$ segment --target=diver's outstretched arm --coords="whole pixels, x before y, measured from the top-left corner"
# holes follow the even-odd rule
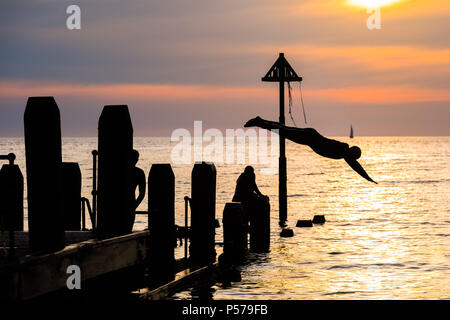
[[[359,162],[357,160],[353,159],[349,159],[345,158],[345,160],[350,167],[360,175],[367,180],[376,184],[377,184],[366,172]]]

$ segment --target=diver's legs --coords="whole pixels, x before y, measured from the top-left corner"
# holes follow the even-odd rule
[[[269,130],[277,129],[279,130],[283,130],[287,128],[286,126],[278,122],[273,121],[265,120],[259,117],[257,117],[248,121],[245,125],[245,127],[249,127],[254,126]]]
[[[271,130],[279,130],[279,133],[283,135],[285,138],[290,140],[296,143],[308,145],[311,140],[313,133],[314,135],[314,130],[309,128],[303,128],[289,127],[278,122],[273,121],[265,120],[259,117],[252,119],[247,122],[246,127],[251,126],[256,126],[264,129]]]

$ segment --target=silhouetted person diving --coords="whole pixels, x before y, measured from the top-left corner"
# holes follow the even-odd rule
[[[139,159],[139,153],[137,150],[133,150],[132,152],[133,178],[132,176],[133,182],[133,189],[134,195],[137,187],[138,189],[138,196],[135,200],[133,206],[133,214],[130,222],[131,226],[130,230],[132,230],[134,224],[135,216],[135,212],[138,207],[144,198],[146,190],[146,180],[144,171],[136,166]]]
[[[248,127],[258,127],[269,130],[276,129],[286,138],[296,143],[309,146],[313,151],[322,156],[333,159],[344,159],[351,168],[364,178],[371,182],[378,183],[372,180],[357,160],[361,155],[361,151],[359,147],[355,146],[350,147],[347,143],[341,142],[324,137],[313,128],[303,128],[289,127],[277,122],[265,120],[259,117],[251,119],[243,126]]]

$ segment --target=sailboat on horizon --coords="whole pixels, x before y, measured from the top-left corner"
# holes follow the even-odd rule
[[[349,136],[350,138],[354,138],[354,134],[352,124],[350,130],[350,135]]]

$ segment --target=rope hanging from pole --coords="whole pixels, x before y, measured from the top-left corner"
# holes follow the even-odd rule
[[[288,102],[289,108],[289,114],[292,121],[295,127],[297,127],[297,126],[293,117],[291,108],[293,103],[292,100],[292,94],[291,92],[292,88],[289,81],[288,83],[287,81],[288,86],[289,100],[289,104]]]
[[[301,82],[299,82],[299,87],[301,100],[303,113],[304,117],[305,124],[307,124],[307,122],[305,110],[304,103],[303,99],[302,90]]]
[[[289,81],[288,83],[287,81],[288,86],[289,100],[289,114],[292,121],[295,127],[297,127],[297,126],[292,114],[292,107],[293,103],[292,92],[291,93],[292,88]],[[302,92],[301,82],[299,82],[300,97],[301,99],[302,108],[304,119],[305,124],[307,124],[306,114],[304,104]]]

